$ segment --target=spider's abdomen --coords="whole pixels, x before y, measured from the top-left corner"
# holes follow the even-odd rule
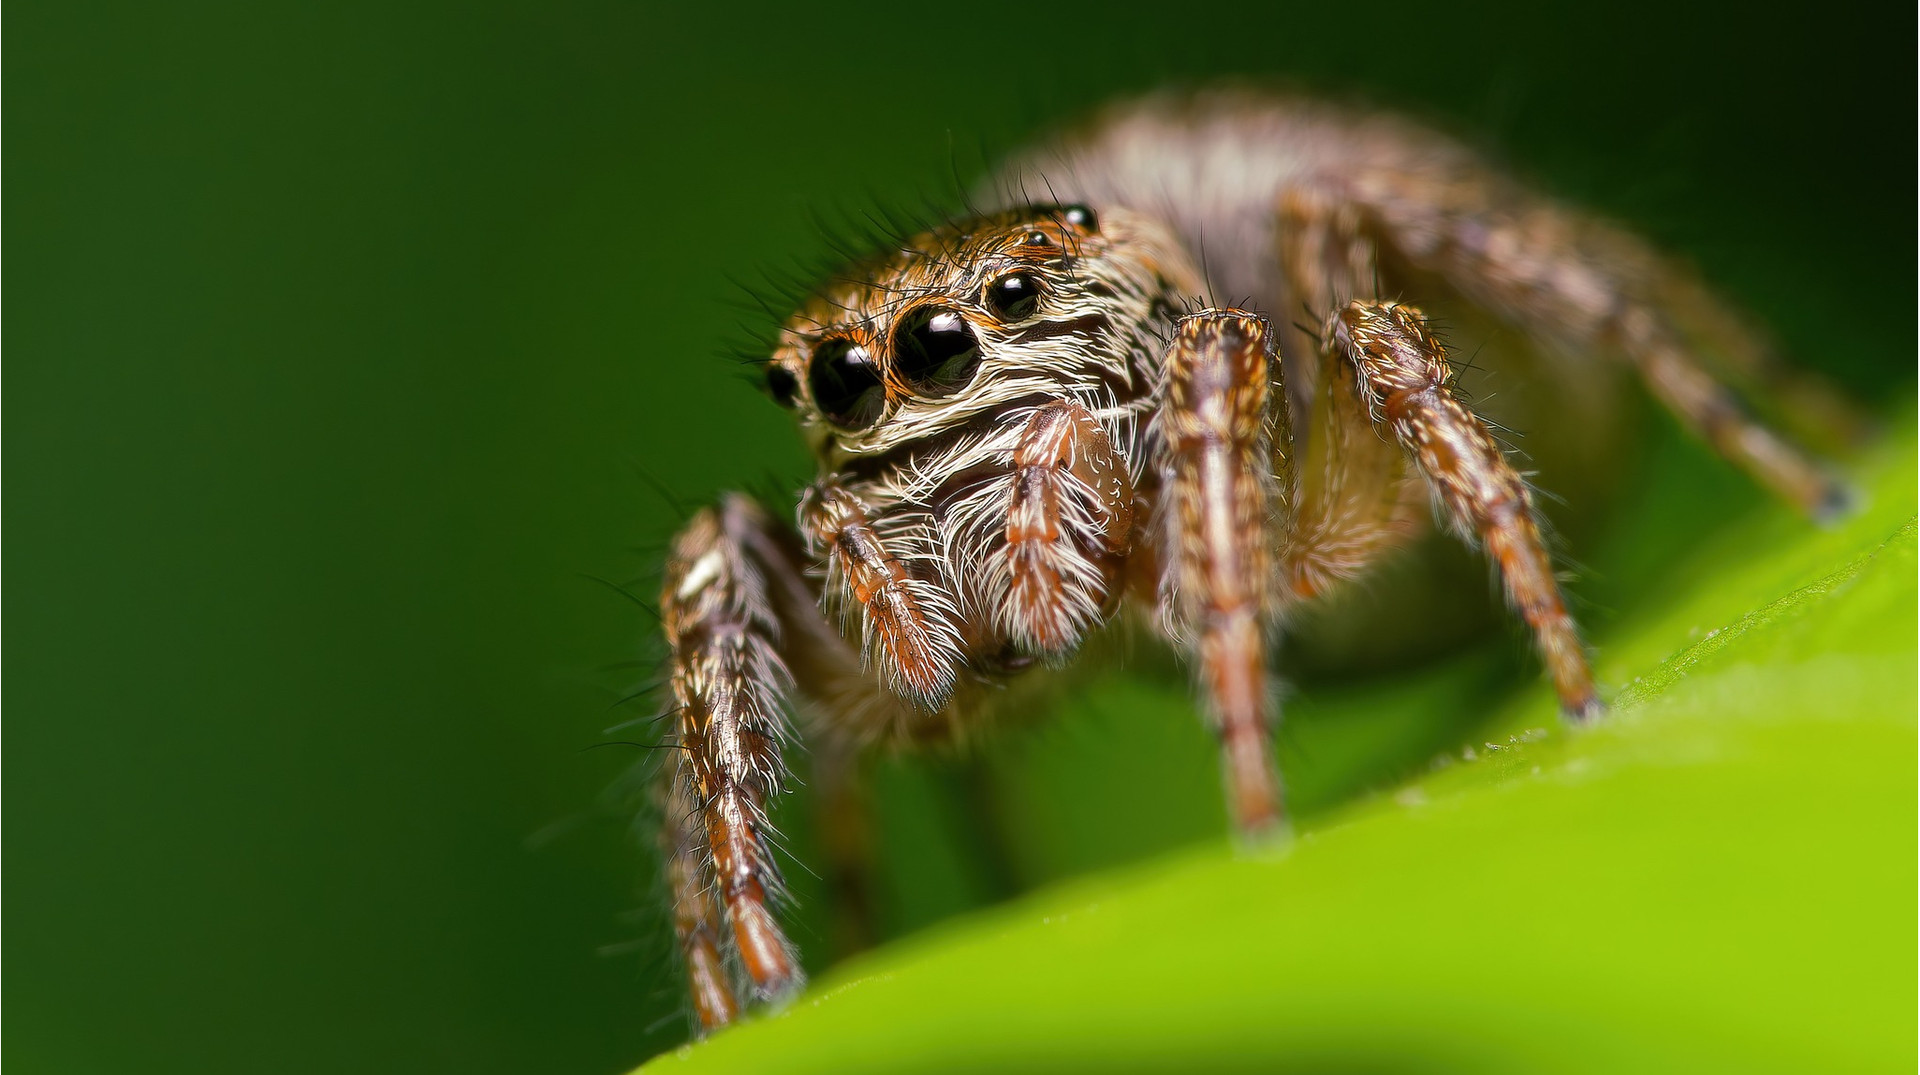
[[[1106,207],[1123,207],[1164,220],[1188,251],[1204,251],[1208,287],[1221,300],[1270,299],[1281,280],[1275,208],[1284,189],[1306,185],[1340,186],[1365,169],[1440,170],[1469,157],[1465,150],[1437,135],[1395,119],[1349,111],[1325,102],[1227,90],[1190,95],[1162,95],[1128,103],[1100,115],[1082,130],[1012,158],[989,179],[987,198],[1015,205],[1038,195]]]

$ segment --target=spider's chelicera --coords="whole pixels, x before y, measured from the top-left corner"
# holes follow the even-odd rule
[[[1564,363],[1623,361],[1689,430],[1810,515],[1841,505],[1842,487],[1798,449],[1747,416],[1723,379],[1787,379],[1757,335],[1691,277],[1625,233],[1516,186],[1456,143],[1403,122],[1307,102],[1225,93],[1127,105],[1076,136],[1013,162],[988,187],[997,209],[935,229],[859,267],[813,298],[784,327],[764,372],[769,393],[795,411],[820,467],[792,522],[737,494],[694,516],[672,543],[661,600],[679,749],[666,786],[667,845],[676,927],[702,1029],[735,1019],[743,989],[765,1001],[792,993],[803,975],[774,911],[781,891],[764,810],[787,781],[783,752],[798,734],[823,750],[955,736],[1008,680],[1036,665],[1068,662],[1094,630],[1129,611],[1187,656],[1222,748],[1230,819],[1250,835],[1282,822],[1267,660],[1283,616],[1361,572],[1437,518],[1491,558],[1570,719],[1601,712],[1585,651],[1540,534],[1532,493],[1479,415],[1454,392],[1451,358],[1417,306],[1423,288],[1442,289],[1505,321]],[[1832,415],[1845,409],[1803,378],[1779,403]],[[1245,308],[1201,307],[1207,293],[1252,297]]]

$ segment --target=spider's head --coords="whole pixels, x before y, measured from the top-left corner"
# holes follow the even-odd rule
[[[1197,274],[1167,229],[1149,218],[1122,210],[1100,211],[1077,205],[1024,208],[965,220],[926,233],[855,270],[811,299],[783,328],[764,375],[773,399],[796,411],[812,445],[828,465],[887,452],[963,427],[976,428],[1004,409],[1044,398],[1075,397],[1093,407],[1114,407],[1138,400],[1150,391],[1146,376],[1183,298],[1198,291]]]

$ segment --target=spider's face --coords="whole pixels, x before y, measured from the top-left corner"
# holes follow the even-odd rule
[[[850,278],[815,297],[785,325],[765,375],[774,399],[796,411],[815,450],[828,464],[887,452],[969,425],[1012,404],[1073,395],[1095,408],[1131,403],[1149,390],[1142,372],[1152,360],[1181,294],[1192,294],[1194,273],[1172,238],[1156,222],[1120,210],[1098,215],[1086,207],[1046,207],[975,218],[922,235],[890,256],[856,267]]]

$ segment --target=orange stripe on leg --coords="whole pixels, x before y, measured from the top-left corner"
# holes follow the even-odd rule
[[[1182,321],[1168,358],[1168,396],[1159,419],[1168,454],[1163,476],[1171,564],[1167,595],[1182,627],[1192,633],[1198,677],[1222,742],[1230,811],[1242,832],[1252,834],[1274,830],[1282,821],[1281,786],[1272,755],[1263,621],[1273,605],[1269,521],[1276,495],[1269,452],[1268,389],[1271,371],[1266,324],[1252,315],[1231,311],[1207,311]]]
[[[1452,394],[1444,346],[1430,333],[1417,309],[1399,304],[1354,302],[1335,315],[1329,327],[1328,340],[1350,364],[1362,396],[1424,474],[1455,526],[1465,535],[1478,538],[1498,566],[1511,603],[1530,626],[1565,713],[1573,719],[1587,719],[1601,710],[1578,629],[1567,611],[1535,518],[1530,489],[1506,458],[1487,426]]]

